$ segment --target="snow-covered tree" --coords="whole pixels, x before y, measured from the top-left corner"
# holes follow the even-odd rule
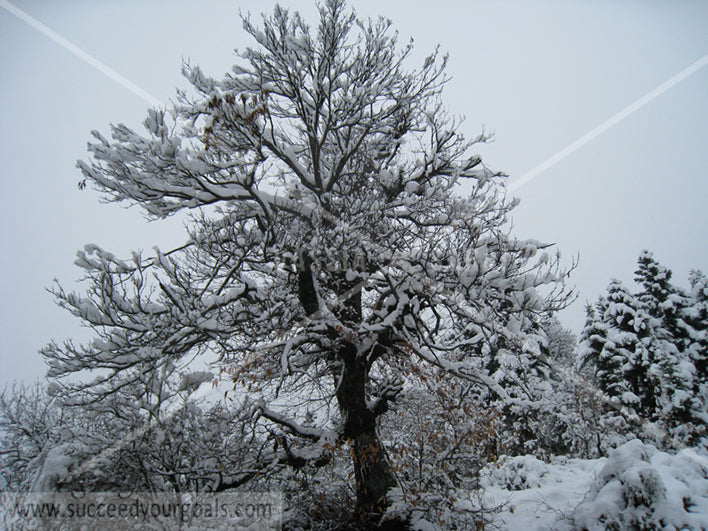
[[[609,285],[607,296],[600,299],[598,306],[601,316],[589,313],[585,328],[581,336],[582,346],[580,350],[581,362],[594,369],[594,377],[599,387],[611,400],[628,407],[646,422],[657,424],[678,440],[691,443],[705,431],[706,403],[696,385],[701,369],[701,358],[705,352],[705,343],[701,344],[701,327],[705,327],[705,314],[700,311],[700,288],[688,293],[670,283],[672,272],[657,262],[649,251],[642,251],[634,278],[641,289],[635,295],[615,280]],[[699,282],[694,275],[692,283],[695,287]]]
[[[554,315],[544,320],[541,326],[546,338],[546,344],[545,349],[548,353],[549,357],[556,362],[572,366],[575,361],[575,353],[578,341],[576,334],[569,329],[565,328],[557,317]]]
[[[682,309],[679,324],[685,331],[683,364],[688,366],[692,376],[691,388],[690,413],[694,427],[695,438],[703,437],[708,435],[708,279],[701,271],[692,270],[689,277],[690,289],[688,301]]]
[[[671,283],[672,272],[667,268],[656,261],[651,252],[643,250],[638,259],[638,266],[635,272],[635,282],[643,288],[638,297],[643,307],[652,317],[663,320],[665,325],[672,324],[676,317],[675,308],[670,303],[673,295],[677,294],[677,290]]]
[[[646,342],[655,366],[652,371],[654,387],[660,391],[656,399],[659,403],[656,408],[663,416],[673,418],[677,423],[689,421],[690,395],[682,391],[692,386],[693,372],[683,354],[690,345],[688,328],[682,318],[685,308],[689,303],[688,295],[671,283],[672,272],[654,259],[651,252],[644,250],[640,255],[634,280],[644,289],[636,295],[649,317],[648,322],[649,337]]]
[[[697,390],[699,386],[704,386],[708,380],[708,279],[701,271],[693,270],[689,279],[691,288],[691,297],[690,302],[684,309],[682,316],[686,326],[690,340],[689,345],[689,355],[695,367],[695,375],[694,384]]]
[[[30,387],[16,385],[0,393],[0,484],[13,491],[50,491],[59,490],[197,492],[213,489],[225,483],[219,479],[228,470],[229,486],[235,486],[257,476],[267,478],[267,470],[247,467],[255,462],[252,457],[263,450],[264,438],[259,438],[253,428],[252,410],[247,403],[201,407],[192,400],[185,400],[168,416],[147,426],[141,408],[129,399],[131,389],[124,389],[119,396],[108,397],[97,407],[65,407],[41,385]]]
[[[595,368],[595,360],[597,353],[601,352],[607,342],[608,332],[608,327],[599,316],[604,315],[607,304],[607,300],[601,297],[594,305],[590,304],[586,304],[585,310],[586,318],[584,325],[579,337],[579,348],[577,352],[577,368],[579,372],[593,372]]]
[[[11,387],[6,387],[0,395],[0,483],[4,489],[19,491],[28,488],[32,480],[31,471],[37,458],[58,442],[61,428],[67,423],[56,401],[47,395],[39,384],[29,387],[16,384]]]
[[[620,281],[613,280],[608,287],[607,306],[603,315],[604,322],[611,327],[613,332],[598,358],[598,378],[603,384],[605,392],[612,398],[616,398],[620,402],[633,407],[642,415],[649,415],[655,411],[655,382],[647,381],[653,361],[651,353],[643,339],[648,335],[646,316],[639,302]]]
[[[173,395],[170,387],[188,362],[202,354],[216,356],[238,393],[246,393],[259,404],[257,414],[272,443],[272,452],[260,456],[262,465],[317,466],[327,464],[337,446],[350,445],[358,513],[381,515],[396,479],[378,432],[379,421],[399,394],[410,368],[426,363],[466,382],[488,388],[504,402],[520,405],[520,397],[508,394],[483,362],[492,351],[536,357],[532,335],[542,318],[567,303],[566,273],[540,242],[513,239],[505,222],[516,202],[505,199],[502,175],[489,170],[471,150],[484,136],[467,141],[460,132],[460,121],[447,115],[441,101],[446,58],[433,52],[418,69],[409,69],[411,44],[400,47],[386,20],[358,21],[341,0],[325,0],[320,6],[320,24],[313,30],[299,16],[279,7],[258,26],[245,18],[244,27],[257,44],[240,53],[232,72],[217,81],[189,64],[183,69],[194,90],[180,93],[175,106],[148,110],[145,136],[121,124],[112,126],[110,140],[95,131],[90,160],[78,163],[84,177],[109,199],[137,204],[154,219],[189,210],[189,239],[183,247],[147,258],[135,253],[125,261],[93,244],[79,253],[77,263],[84,271],[89,285],[86,293],[70,293],[55,287],[58,302],[96,331],[96,340],[84,346],[53,343],[44,349],[51,377],[59,379],[71,403],[101,404],[134,383],[141,386],[140,408],[157,419]],[[91,380],[72,377],[89,372]]]
[[[613,279],[608,287],[607,297],[600,297],[594,306],[588,305],[586,309],[586,323],[581,335],[581,347],[579,351],[579,368],[588,367],[600,389],[610,399],[627,405],[638,406],[643,385],[642,376],[648,358],[637,331],[643,329],[644,325],[637,301],[621,282]]]

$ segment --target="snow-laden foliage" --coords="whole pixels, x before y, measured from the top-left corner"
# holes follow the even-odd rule
[[[389,413],[384,418],[380,432],[382,441],[387,447],[399,486],[392,495],[394,502],[386,515],[411,522],[414,528],[424,521],[445,528],[477,528],[489,521],[497,507],[484,504],[481,495],[479,480],[480,469],[497,458],[502,417],[500,413],[480,399],[479,390],[472,384],[452,378],[437,367],[412,367],[404,389]]]
[[[678,445],[695,442],[705,435],[708,427],[708,403],[705,392],[705,360],[707,355],[706,332],[708,321],[705,309],[705,277],[699,272],[693,273],[691,279],[692,290],[688,292],[671,284],[671,271],[658,263],[649,252],[645,251],[639,257],[635,279],[642,289],[634,294],[617,280],[611,282],[606,296],[600,298],[594,307],[588,307],[586,325],[581,335],[580,362],[591,374],[600,389],[616,408],[615,414],[630,420],[631,428],[636,434],[654,440],[657,444]]]
[[[708,500],[706,494],[708,487],[708,460],[691,449],[684,450],[674,455],[658,452],[656,448],[634,439],[611,452],[608,459],[584,500],[577,506],[572,515],[575,528],[588,530],[651,529],[673,530],[686,529],[705,529],[708,524]]]
[[[686,448],[677,452],[663,452],[634,438],[612,451],[609,456],[589,460],[560,456],[544,462],[531,455],[502,458],[484,468],[480,473],[481,483],[485,486],[484,499],[488,505],[503,503],[503,508],[494,516],[491,528],[537,531],[552,529],[558,531],[651,530],[707,529],[708,525],[708,455],[703,448]]]
[[[7,490],[47,492],[57,490],[195,492],[237,486],[256,476],[267,477],[269,471],[257,467],[259,453],[263,451],[264,439],[257,437],[253,426],[253,407],[246,402],[230,405],[200,406],[192,400],[184,400],[167,415],[160,419],[147,420],[137,403],[131,403],[131,389],[124,390],[120,396],[107,398],[99,408],[73,407],[63,409],[57,399],[38,386],[31,388],[16,386],[0,394],[0,448],[0,476]]]
[[[694,369],[692,386],[693,402],[692,412],[698,422],[702,422],[703,426],[708,426],[708,407],[700,408],[701,404],[708,405],[708,279],[701,271],[693,270],[689,279],[691,288],[687,305],[682,309],[682,326],[685,332],[684,339],[684,352]]]
[[[38,458],[46,451],[60,442],[60,429],[64,423],[61,412],[55,400],[46,394],[39,385],[29,387],[15,385],[11,388],[5,388],[0,395],[0,483],[8,490],[27,490],[32,480],[32,471]]]
[[[387,20],[358,21],[341,0],[325,0],[320,6],[320,24],[312,29],[299,16],[279,7],[259,26],[246,18],[243,25],[256,43],[238,54],[238,62],[223,79],[213,79],[189,64],[183,70],[193,89],[180,93],[175,106],[148,110],[144,134],[116,124],[108,137],[94,131],[89,160],[78,162],[84,178],[110,200],[136,204],[154,219],[189,210],[189,241],[177,250],[121,259],[93,244],[78,254],[77,265],[84,270],[89,288],[81,294],[54,288],[59,303],[96,331],[96,340],[86,345],[52,344],[44,349],[50,376],[60,382],[67,402],[100,408],[132,385],[144,392],[134,398],[141,414],[157,421],[176,395],[200,379],[179,381],[180,370],[200,355],[218,357],[224,381],[233,382],[233,394],[247,393],[258,405],[256,417],[273,446],[258,466],[325,466],[335,447],[350,445],[358,511],[382,514],[388,491],[399,485],[377,430],[382,416],[399,394],[406,376],[419,365],[431,365],[468,384],[486,388],[508,407],[523,407],[530,397],[504,390],[509,378],[517,379],[539,354],[535,337],[540,320],[568,302],[567,273],[543,243],[511,237],[506,222],[516,202],[506,199],[502,175],[488,170],[472,150],[484,135],[468,140],[460,133],[460,121],[447,115],[441,101],[446,59],[434,51],[418,69],[409,68],[411,45],[400,46]],[[503,374],[506,366],[519,366],[515,376]],[[313,423],[304,423],[303,411],[311,412]]]

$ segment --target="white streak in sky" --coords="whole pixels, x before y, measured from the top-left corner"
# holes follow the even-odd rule
[[[599,125],[517,179],[509,183],[507,188],[511,193],[522,186],[587,144],[606,131],[655,99],[708,64],[708,53],[679,73],[620,111],[604,122]]]
[[[157,107],[164,106],[161,101],[91,55],[81,49],[55,32],[8,1],[6,0],[0,0],[0,6],[40,32],[88,64],[125,88],[148,103],[152,106]]]

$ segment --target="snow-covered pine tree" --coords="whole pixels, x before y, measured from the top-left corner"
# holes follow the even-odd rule
[[[189,239],[184,246],[148,259],[136,254],[124,261],[93,244],[80,253],[77,261],[90,283],[84,294],[54,290],[59,303],[95,330],[97,339],[85,346],[51,344],[44,349],[51,377],[59,379],[72,403],[97,404],[132,382],[176,378],[182,365],[202,353],[215,352],[238,392],[259,400],[258,414],[274,450],[259,457],[263,462],[296,467],[325,465],[337,445],[350,445],[358,513],[379,518],[396,483],[377,425],[401,389],[410,367],[428,363],[458,378],[487,387],[504,400],[514,402],[480,363],[484,353],[502,343],[521,346],[542,316],[565,305],[569,294],[564,284],[567,274],[538,242],[513,239],[505,223],[516,202],[505,199],[502,176],[487,169],[470,149],[485,136],[469,141],[459,132],[460,122],[446,115],[440,99],[446,59],[435,52],[417,69],[409,69],[411,44],[400,48],[387,20],[358,21],[342,0],[324,0],[320,6],[320,23],[313,31],[299,16],[279,7],[258,27],[246,18],[243,25],[257,43],[241,53],[233,71],[217,81],[189,64],[183,68],[194,94],[181,93],[175,106],[147,111],[146,137],[123,125],[112,126],[111,140],[95,132],[90,161],[78,163],[84,177],[109,199],[137,204],[155,219],[190,210]],[[150,412],[169,398],[149,386],[142,404]],[[302,424],[303,401],[316,421],[314,427]],[[228,476],[213,488],[229,488]],[[93,378],[78,380],[75,375],[89,372]]]
[[[577,366],[578,372],[588,372],[594,374],[597,359],[599,354],[603,349],[607,341],[608,333],[608,327],[604,322],[601,317],[604,313],[607,305],[607,300],[600,296],[594,305],[588,303],[585,308],[586,318],[583,329],[580,334],[577,355]]]
[[[595,305],[586,305],[586,321],[580,336],[576,365],[578,376],[572,383],[572,391],[577,401],[571,409],[570,418],[576,418],[571,431],[574,444],[586,457],[605,455],[608,450],[641,432],[642,419],[638,415],[644,408],[647,401],[645,376],[649,361],[649,355],[645,348],[643,338],[646,334],[647,318],[643,313],[637,300],[620,281],[613,279],[608,286],[607,294],[599,297]]]
[[[644,311],[642,303],[618,280],[612,280],[608,286],[607,296],[598,301],[597,307],[602,311],[602,315],[595,316],[592,310],[588,313],[586,325],[581,336],[583,343],[581,354],[584,363],[589,363],[594,367],[596,380],[601,390],[609,397],[616,402],[630,407],[644,418],[656,420],[658,409],[656,391],[660,375],[654,357],[653,331],[649,314]]]
[[[694,381],[695,385],[704,385],[708,378],[708,278],[701,271],[693,270],[690,275],[689,281],[691,286],[690,303],[683,309],[682,316],[690,336],[689,356],[695,366],[696,377]]]
[[[602,319],[610,331],[607,341],[598,356],[597,365],[597,374],[602,390],[610,397],[642,414],[653,409],[653,391],[647,388],[646,376],[650,364],[649,355],[642,340],[646,332],[646,320],[641,312],[638,301],[634,297],[620,281],[612,280],[608,286],[607,303]]]
[[[637,296],[645,311],[654,318],[662,320],[663,328],[670,324],[675,326],[676,313],[670,304],[672,296],[676,294],[677,290],[671,283],[672,271],[660,264],[653,258],[653,254],[647,250],[643,250],[638,258],[634,281],[644,289]]]
[[[705,328],[705,310],[701,309],[700,275],[692,276],[692,292],[688,293],[670,283],[672,272],[656,261],[650,252],[642,251],[634,277],[641,289],[634,295],[615,280],[609,285],[607,298],[600,298],[603,305],[602,320],[590,314],[581,338],[580,363],[593,367],[598,385],[609,396],[633,409],[643,420],[657,423],[673,437],[685,442],[695,441],[700,434],[705,432],[705,401],[701,396],[697,382],[705,365],[705,339],[700,330]]]
[[[528,328],[523,342],[501,340],[494,343],[493,347],[486,349],[480,361],[491,376],[514,400],[510,401],[500,397],[489,389],[482,389],[478,399],[489,406],[490,410],[499,412],[500,427],[498,436],[500,451],[512,455],[531,453],[538,455],[557,454],[566,452],[562,435],[565,428],[557,415],[559,388],[563,385],[562,362],[553,358],[550,348],[555,355],[563,345],[552,345],[552,339],[558,341],[559,337],[550,335],[547,329],[554,321],[544,318]]]
[[[684,327],[686,339],[684,352],[685,356],[684,363],[688,362],[692,373],[690,411],[693,427],[692,441],[708,435],[708,279],[700,270],[691,270],[689,278],[690,289],[688,303],[682,309],[679,325]]]
[[[692,366],[685,353],[690,343],[686,323],[681,319],[685,308],[689,303],[687,294],[671,283],[672,272],[655,260],[651,252],[643,250],[638,259],[638,267],[635,273],[635,281],[643,288],[637,295],[644,311],[649,317],[649,334],[644,341],[650,354],[652,366],[649,372],[649,381],[653,382],[656,393],[655,418],[663,417],[666,425],[672,427],[688,422],[691,418],[689,413],[691,397],[687,390],[692,387],[693,373]]]

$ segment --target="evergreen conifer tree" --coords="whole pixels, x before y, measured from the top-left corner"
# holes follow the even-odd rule
[[[633,408],[644,420],[658,423],[672,435],[686,442],[693,441],[706,431],[706,367],[707,293],[705,276],[698,272],[691,274],[691,292],[687,293],[671,283],[672,272],[657,261],[649,251],[643,251],[639,257],[635,280],[641,289],[634,295],[618,281],[613,280],[608,287],[607,296],[600,298],[595,309],[588,308],[585,327],[580,337],[579,362],[581,367],[587,366],[594,370],[594,377],[599,387],[614,401]]]

